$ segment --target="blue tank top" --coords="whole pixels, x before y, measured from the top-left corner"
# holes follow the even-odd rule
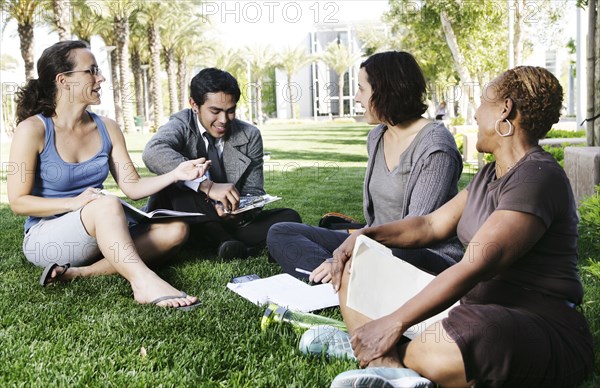
[[[45,143],[37,162],[35,180],[31,195],[47,198],[57,198],[74,197],[80,194],[88,187],[103,188],[103,183],[109,174],[109,156],[112,149],[112,143],[106,127],[100,118],[92,112],[88,112],[96,124],[101,140],[102,145],[100,151],[94,156],[88,160],[80,163],[68,163],[63,161],[56,150],[54,125],[52,119],[39,114],[36,116],[43,121],[45,128]],[[25,232],[40,221],[40,217],[29,216],[25,223]],[[59,214],[48,218],[55,218],[63,214]]]

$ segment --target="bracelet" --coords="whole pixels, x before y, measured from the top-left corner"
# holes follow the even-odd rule
[[[207,200],[209,197],[209,193],[212,187],[214,182],[213,181],[209,181],[209,186],[206,192],[206,194]]]

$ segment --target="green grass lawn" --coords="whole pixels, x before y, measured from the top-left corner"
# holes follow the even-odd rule
[[[266,254],[253,259],[225,262],[215,259],[192,242],[156,272],[177,287],[201,298],[204,306],[188,313],[135,304],[127,281],[117,276],[81,280],[65,285],[42,288],[37,283],[41,271],[26,262],[21,251],[23,217],[14,217],[6,203],[5,167],[0,182],[2,233],[0,239],[0,386],[84,385],[95,386],[272,386],[326,387],[339,372],[358,367],[355,362],[303,356],[297,349],[299,335],[287,326],[275,326],[263,332],[259,327],[264,308],[255,306],[227,289],[226,284],[231,277],[253,273],[265,277],[279,273],[278,265],[267,263]],[[283,200],[271,206],[294,207],[308,224],[316,224],[321,215],[329,211],[337,211],[362,219],[362,183],[366,161],[366,136],[370,127],[362,124],[319,124],[265,125],[263,129],[265,151],[271,153],[271,159],[265,163],[265,186],[270,194],[282,196]],[[586,273],[582,273],[587,293],[584,310],[593,327],[596,344],[600,343],[599,322],[600,281]],[[148,136],[133,134],[126,136],[133,160],[141,167],[141,152]],[[339,308],[323,310],[322,315],[340,318]],[[3,143],[0,154],[3,165],[8,158],[8,144]],[[600,386],[600,378],[597,373],[584,387]],[[465,173],[460,183],[462,188],[473,175]],[[115,190],[114,182],[108,181],[107,188]],[[147,170],[140,168],[140,173],[148,174]]]

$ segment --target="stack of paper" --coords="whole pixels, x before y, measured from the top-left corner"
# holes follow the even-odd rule
[[[353,253],[351,273],[348,287],[347,306],[372,319],[376,319],[392,313],[400,307],[429,284],[434,276],[421,270],[393,255],[390,249],[379,243],[365,236],[360,235],[357,239]],[[408,329],[403,335],[412,339],[426,329],[429,325],[446,317],[449,309],[448,309]]]
[[[311,286],[299,280],[288,274],[280,274],[268,278],[260,279],[242,283],[228,283],[227,287],[241,296],[258,305],[264,305],[270,303],[274,303],[292,310],[304,312],[308,312],[325,308],[339,305],[338,295],[334,292],[331,284],[322,284]]]

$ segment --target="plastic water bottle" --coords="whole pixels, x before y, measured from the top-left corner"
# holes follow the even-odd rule
[[[347,331],[346,324],[342,321],[309,313],[301,312],[287,309],[276,304],[269,304],[261,320],[261,329],[265,330],[268,327],[275,322],[280,323],[285,322],[292,325],[296,329],[301,332],[302,332],[316,325],[329,325],[344,331]]]

